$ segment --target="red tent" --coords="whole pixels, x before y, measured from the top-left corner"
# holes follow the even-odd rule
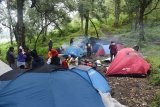
[[[116,43],[117,51],[119,51],[124,48],[126,47],[124,45],[120,43]]]
[[[117,53],[117,54],[115,58],[110,65],[107,71],[106,70],[106,75],[120,75],[131,74],[135,74],[146,75],[148,70],[149,70],[150,66],[150,64],[145,61],[140,54],[140,53],[131,48],[125,48],[121,50]]]

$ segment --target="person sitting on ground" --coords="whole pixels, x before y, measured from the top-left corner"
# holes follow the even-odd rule
[[[58,46],[56,49],[59,54],[62,54],[63,52],[63,48],[61,47],[58,48]]]
[[[26,57],[25,61],[26,65],[25,68],[30,69],[31,67],[31,63],[32,59],[30,51],[28,47],[25,47],[24,49]]]
[[[52,54],[51,49],[49,49],[48,54],[48,59],[52,57]]]
[[[33,56],[32,65],[32,69],[35,68],[39,67],[43,65],[44,65],[44,59],[38,55],[36,50],[32,50],[31,53],[32,58]]]
[[[134,50],[139,51],[139,46],[137,45],[136,44],[133,48]]]
[[[110,55],[111,59],[110,61],[112,62],[113,58],[114,56],[114,59],[117,53],[117,47],[115,42],[113,41],[112,40],[109,47],[110,51]]]
[[[69,67],[68,62],[67,64],[67,60],[66,57],[63,61],[62,59],[62,66],[64,69],[68,69]]]
[[[51,51],[52,55],[50,64],[57,65],[61,65],[61,62],[59,56],[58,58],[58,54],[57,50],[53,50]]]
[[[20,46],[18,50],[17,63],[17,67],[23,69],[25,68],[25,64],[26,56],[24,50],[22,46]]]
[[[6,54],[6,60],[8,61],[9,65],[12,69],[15,69],[15,62],[14,49],[13,47],[10,47]]]
[[[73,57],[70,56],[72,55],[68,55],[67,59],[66,60],[69,66],[70,65],[72,64],[75,63],[75,61]]]

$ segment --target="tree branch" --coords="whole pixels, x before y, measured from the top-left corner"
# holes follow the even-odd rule
[[[158,6],[160,0],[158,0],[153,8],[148,12],[143,15],[145,16],[149,14],[154,10],[158,9],[160,9],[156,7]]]
[[[65,15],[62,15],[52,20],[46,25],[41,29],[40,33],[39,33],[35,42],[34,48],[36,51],[36,45],[39,38],[44,29],[50,25],[52,23],[53,23],[58,19],[64,16]]]

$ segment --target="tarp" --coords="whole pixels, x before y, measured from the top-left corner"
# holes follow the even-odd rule
[[[13,69],[11,67],[0,60],[0,75],[1,75]]]
[[[78,57],[82,57],[84,54],[84,50],[79,47],[71,46],[69,47],[68,47],[64,53],[64,55],[72,55]]]
[[[14,71],[11,71],[0,77],[0,107],[104,107],[101,97],[96,89],[88,81],[78,74],[77,73],[67,69],[55,69],[50,65],[46,65],[44,66],[34,70],[25,71],[25,72],[21,71],[21,73],[17,75],[18,72]],[[16,74],[13,73],[16,72]],[[47,71],[50,70],[52,71]]]
[[[120,50],[117,54],[115,58],[110,65],[107,71],[106,70],[106,75],[124,75],[131,74],[146,75],[148,70],[149,70],[150,66],[150,65],[147,61],[146,62],[143,58],[140,53],[131,48],[125,48],[121,50]]]
[[[110,54],[109,45],[101,45],[96,53],[96,56],[102,56],[109,55]]]

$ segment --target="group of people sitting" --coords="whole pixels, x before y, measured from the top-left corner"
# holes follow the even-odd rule
[[[35,68],[36,67],[44,64],[44,62],[43,58],[38,55],[36,50],[34,50],[30,51],[28,47],[24,47],[20,46],[18,50],[18,54],[16,58],[15,56],[14,53],[14,47],[10,47],[8,50],[6,54],[6,59],[8,62],[9,66],[13,69],[20,68],[24,69],[28,69]],[[17,61],[16,63],[15,59],[17,59]],[[17,65],[16,64],[17,62]]]
[[[63,68],[69,68],[70,65],[78,65],[78,56],[77,58],[73,58],[71,55],[65,56],[62,55],[60,59],[60,57],[58,51],[56,49],[52,49],[48,51],[48,57],[47,64],[56,65],[62,65]]]

